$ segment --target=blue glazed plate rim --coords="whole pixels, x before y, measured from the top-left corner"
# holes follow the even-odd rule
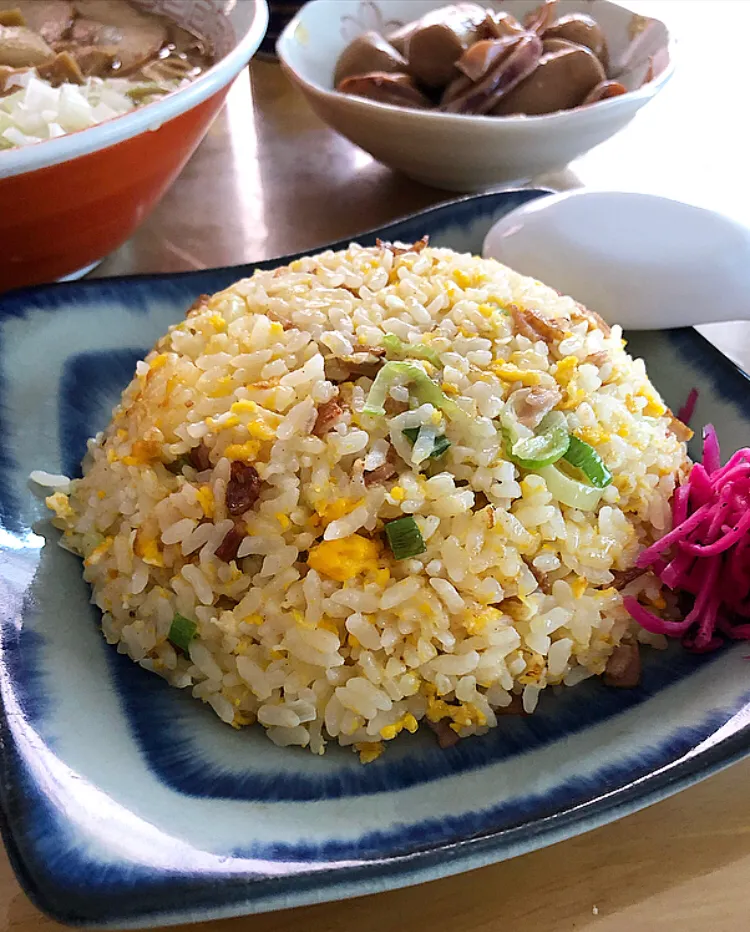
[[[16,844],[7,810],[9,793],[13,793],[13,782],[4,777],[1,784],[0,833],[16,877],[29,899],[45,914],[70,926],[106,928],[140,928],[211,919],[221,919],[360,896],[419,883],[496,863],[576,836],[636,812],[692,786],[750,755],[750,723],[707,749],[587,803],[526,824],[507,829],[479,834],[456,843],[424,846],[408,854],[382,858],[346,868],[344,877],[339,871],[311,872],[294,875],[294,890],[288,894],[282,889],[289,878],[218,879],[214,876],[188,885],[198,895],[205,891],[208,895],[191,905],[174,909],[171,896],[168,907],[158,886],[147,892],[139,890],[139,900],[147,909],[114,915],[107,909],[93,914],[63,909],[34,878]],[[7,731],[4,722],[0,728],[0,758],[4,775],[8,773]],[[127,900],[129,891],[122,889],[122,900]]]
[[[0,831],[14,869],[29,898],[46,913],[68,924],[125,927],[222,917],[365,894],[451,874],[520,854],[584,832],[647,806],[692,785],[750,754],[750,705],[745,705],[726,726],[730,731],[714,743],[686,755],[650,773],[585,802],[515,826],[476,833],[456,842],[415,845],[413,851],[388,857],[361,858],[361,863],[338,870],[311,871],[296,875],[288,892],[289,878],[255,877],[195,880],[186,882],[195,895],[179,908],[174,908],[175,898],[157,885],[148,891],[141,910],[112,910],[60,909],[60,902],[29,867],[10,826],[23,819],[23,811],[35,803],[33,796],[19,797],[18,788],[26,782],[22,777],[25,768],[5,719],[0,719]],[[243,265],[187,272],[126,276],[18,290],[7,295],[14,303],[29,295],[56,293],[62,298],[73,288],[79,295],[107,285],[195,280],[212,276],[243,277],[258,268],[270,268],[313,251]],[[434,216],[464,212],[460,208],[479,202],[500,204],[508,195],[528,200],[551,192],[543,189],[517,189],[456,199],[314,250],[343,247],[352,241],[389,236],[405,223],[429,222]],[[700,356],[708,372],[731,382],[736,390],[714,378],[716,392],[726,396],[747,389],[748,376],[694,329],[675,330],[669,338],[686,353]],[[122,907],[128,899],[124,884],[115,899]],[[0,318],[3,314],[4,295],[0,299]]]

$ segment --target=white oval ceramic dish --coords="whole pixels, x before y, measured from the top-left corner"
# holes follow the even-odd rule
[[[621,130],[665,84],[673,72],[673,49],[667,28],[661,21],[640,16],[609,0],[559,0],[559,15],[581,10],[593,16],[605,31],[614,68],[627,68],[630,93],[584,108],[533,117],[471,116],[405,109],[333,91],[332,76],[337,57],[351,40],[368,29],[384,33],[446,4],[446,0],[311,0],[285,29],[277,46],[282,65],[318,114],[330,126],[382,162],[419,181],[444,189],[472,192],[503,183],[523,180],[561,167]],[[538,5],[538,0],[481,0],[482,5],[521,16]],[[653,57],[655,78],[639,88]]]
[[[539,278],[562,293],[572,295],[613,324],[618,323],[626,329],[654,330],[750,319],[750,229],[715,212],[670,199],[646,194],[581,190],[545,197],[520,205],[495,224],[484,241],[483,256],[498,259],[519,272]]]

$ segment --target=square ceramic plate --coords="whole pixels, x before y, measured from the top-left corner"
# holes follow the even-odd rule
[[[19,292],[0,299],[0,692],[1,806],[5,841],[22,884],[38,906],[61,921],[84,925],[135,926],[227,916],[362,894],[425,880],[510,857],[581,832],[643,807],[729,764],[750,751],[750,678],[742,644],[706,659],[675,649],[648,655],[641,687],[632,691],[609,690],[596,680],[543,699],[534,717],[504,720],[494,732],[442,752],[425,735],[403,736],[376,762],[363,768],[351,752],[332,747],[324,757],[274,746],[257,730],[234,731],[221,725],[210,710],[128,661],[103,642],[77,559],[63,551],[26,482],[34,467],[76,475],[87,437],[103,427],[137,360],[200,293],[217,291],[253,270],[245,267],[179,275],[92,282]],[[670,405],[677,408],[694,384],[701,389],[696,421],[713,421],[727,449],[750,443],[750,396],[746,377],[693,330],[633,335],[630,349],[646,358],[652,377]],[[434,244],[479,252],[488,227],[507,210],[541,192],[495,193],[448,204],[358,238],[371,244],[377,236],[412,241],[428,233]]]

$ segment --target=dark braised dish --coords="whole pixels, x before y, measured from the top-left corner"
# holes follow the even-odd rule
[[[600,25],[588,14],[579,13],[557,16],[557,0],[548,0],[520,21],[509,13],[494,11],[472,2],[460,2],[434,11],[383,36],[371,31],[358,37],[345,48],[336,65],[333,81],[337,91],[403,107],[476,115],[541,115],[588,105],[628,92],[626,86],[612,75],[606,38]],[[654,76],[650,67],[643,83]]]

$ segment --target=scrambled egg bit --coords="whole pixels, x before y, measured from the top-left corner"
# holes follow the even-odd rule
[[[502,380],[506,382],[519,382],[527,386],[535,386],[539,384],[541,380],[538,372],[523,370],[511,365],[502,362],[492,366],[493,372]]]
[[[163,557],[156,538],[140,529],[136,535],[134,546],[134,552],[138,556],[147,564],[156,567],[164,567],[164,562]]]
[[[330,523],[341,518],[353,511],[363,503],[364,499],[350,499],[341,497],[334,500],[328,503],[322,502],[315,505],[316,513],[311,522],[315,527],[318,523],[322,523],[326,526]]]
[[[451,729],[458,734],[462,728],[475,724],[481,727],[487,723],[484,713],[472,703],[465,703],[455,704],[449,703],[433,694],[430,688],[431,684],[425,684],[425,690],[428,700],[426,716],[429,722],[436,723],[447,720]]]
[[[381,737],[385,740],[393,740],[401,731],[406,730],[410,733],[415,733],[418,728],[418,722],[413,714],[408,713],[394,723],[383,727],[380,731]]]
[[[355,744],[355,748],[359,754],[361,764],[366,764],[371,763],[377,759],[383,753],[384,747],[381,740],[376,742],[364,742]]]
[[[353,534],[348,537],[336,540],[323,541],[309,551],[307,564],[316,571],[337,581],[344,582],[366,572],[376,572],[379,568],[378,560],[380,548],[376,542],[357,534]]]
[[[213,492],[209,485],[201,485],[196,491],[196,496],[205,517],[212,519],[214,515],[215,507]]]
[[[61,492],[56,492],[45,498],[45,503],[48,508],[53,511],[57,518],[63,521],[69,520],[75,518],[75,512],[70,504],[69,497],[65,494]],[[65,526],[57,524],[58,527]]]

